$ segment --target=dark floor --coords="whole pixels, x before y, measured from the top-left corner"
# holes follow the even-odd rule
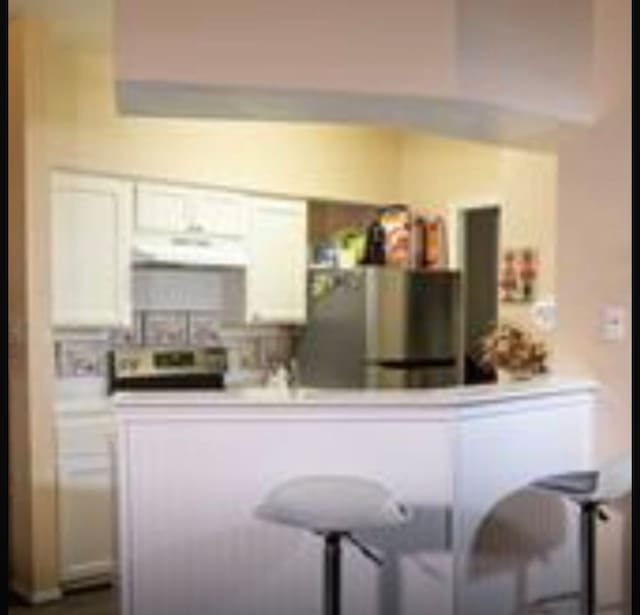
[[[78,591],[66,594],[62,600],[35,607],[25,605],[16,599],[10,599],[8,615],[117,615],[118,611],[115,591],[108,589]]]
[[[10,597],[8,615],[118,615],[118,610],[116,592],[109,588],[71,592],[65,595],[62,600],[35,607],[22,604],[19,600]],[[577,611],[575,601],[560,601],[552,607],[547,605],[538,609],[534,608],[527,611],[527,615],[576,615]],[[619,605],[600,605],[596,612],[600,615],[623,615],[623,611]]]

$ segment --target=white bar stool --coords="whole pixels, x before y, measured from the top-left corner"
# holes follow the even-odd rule
[[[383,486],[373,481],[357,477],[341,476],[308,476],[295,479],[278,486],[268,494],[256,511],[256,515],[264,520],[304,529],[323,536],[324,542],[324,615],[341,615],[341,543],[344,538],[358,548],[364,556],[381,565],[381,560],[375,553],[354,536],[354,531],[395,526],[408,522],[410,516],[406,507],[396,501],[390,492]]]
[[[596,611],[596,532],[598,520],[608,521],[608,516],[604,509],[606,505],[628,494],[632,487],[632,462],[630,454],[611,463],[596,471],[578,472],[548,477],[533,483],[533,487],[564,496],[579,507],[581,564],[580,612],[584,615],[594,615]]]

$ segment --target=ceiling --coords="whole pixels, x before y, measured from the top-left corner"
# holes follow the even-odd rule
[[[22,16],[33,17],[45,19],[51,22],[54,34],[68,44],[85,48],[98,48],[103,49],[111,45],[112,18],[113,6],[112,0],[8,0],[9,17]]]
[[[555,124],[542,121],[538,118],[523,118],[517,115],[500,114],[494,109],[477,109],[460,104],[456,106],[436,102],[430,106],[420,105],[420,112],[424,117],[414,117],[416,124],[411,127],[420,125],[424,128],[434,125],[446,130],[442,133],[450,136],[486,140],[501,143],[515,143],[529,147],[544,148],[553,146],[553,137],[557,128]],[[8,0],[9,17],[22,16],[46,19],[51,25],[52,34],[61,44],[89,51],[109,52],[112,48],[113,13],[116,0]],[[262,101],[258,98],[250,103],[259,110],[258,117],[263,117],[266,112],[264,108],[259,108]],[[153,99],[171,103],[170,96],[153,94]],[[404,109],[403,116],[419,113],[414,109]],[[295,108],[284,106],[285,110],[295,118]],[[212,101],[206,99],[207,109],[213,108]],[[333,121],[348,121],[346,117],[338,117]],[[278,109],[282,110],[283,101],[278,101]],[[137,111],[144,114],[147,110],[142,108]]]

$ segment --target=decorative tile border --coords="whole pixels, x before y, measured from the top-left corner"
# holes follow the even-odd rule
[[[217,345],[221,343],[220,332],[221,327],[219,313],[210,311],[196,311],[188,313],[188,337],[189,345],[197,347]]]
[[[143,333],[144,345],[153,346],[170,346],[183,347],[189,345],[188,334],[188,321],[187,312],[179,311],[148,311],[143,313]]]
[[[132,326],[127,328],[121,328],[110,330],[110,341],[113,348],[132,346],[140,346],[144,344],[143,335],[143,316],[142,312],[138,311],[134,312]]]
[[[60,378],[68,378],[106,376],[106,357],[109,346],[108,342],[101,340],[69,340],[62,342],[57,342],[55,357],[56,375]]]
[[[286,360],[291,356],[293,345],[292,331],[284,327],[268,326],[225,326],[220,323],[220,314],[215,311],[166,311],[136,311],[131,328],[126,329],[85,331],[67,330],[56,331],[55,337],[55,358],[56,376],[60,379],[75,378],[106,377],[106,358],[108,350],[128,346],[174,346],[197,347],[221,344],[228,348],[230,373],[261,372],[267,369],[271,363]]]

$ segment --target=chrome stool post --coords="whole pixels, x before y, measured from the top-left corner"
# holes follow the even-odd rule
[[[598,520],[606,521],[609,517],[603,508],[614,500],[623,497],[631,491],[632,473],[631,455],[628,455],[596,471],[578,472],[547,477],[533,483],[533,487],[565,497],[579,507],[580,555],[580,615],[595,615],[597,606],[596,583],[596,537]]]

